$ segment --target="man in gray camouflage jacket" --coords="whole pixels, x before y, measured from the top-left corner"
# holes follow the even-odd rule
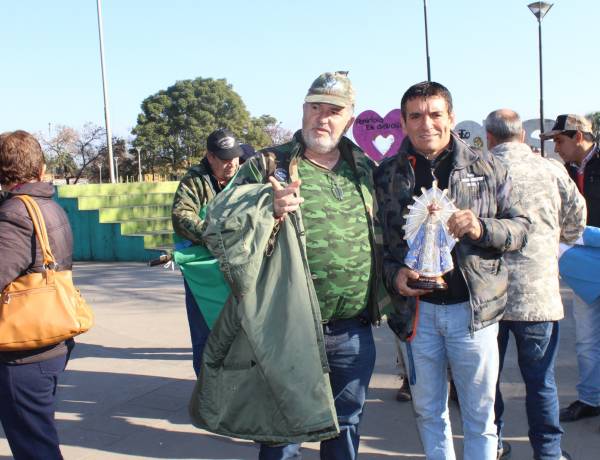
[[[512,179],[513,190],[531,221],[527,245],[520,251],[505,253],[504,258],[509,268],[508,298],[504,317],[500,322],[498,339],[501,371],[511,330],[517,345],[518,361],[526,389],[526,405],[529,427],[529,437],[535,459],[554,459],[569,458],[560,448],[562,430],[559,423],[558,395],[554,375],[554,364],[558,349],[559,321],[565,316],[559,289],[558,266],[559,242],[574,242],[581,234],[585,226],[586,210],[585,201],[559,161],[538,157],[524,142],[524,131],[518,114],[508,108],[490,112],[485,122],[488,148],[506,167]],[[510,445],[502,441],[503,415],[504,406],[498,382],[495,406],[495,421],[498,430],[499,458],[506,459],[510,457]]]

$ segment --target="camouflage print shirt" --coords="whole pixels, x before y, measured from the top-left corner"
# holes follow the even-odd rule
[[[194,244],[202,244],[201,236],[203,221],[199,216],[200,209],[213,199],[218,192],[215,187],[211,178],[211,170],[206,157],[200,163],[190,168],[181,181],[174,196],[172,211],[172,222],[175,233],[182,238],[190,241]]]
[[[585,200],[578,191],[561,162],[536,156],[526,144],[517,142],[507,142],[497,146],[491,151],[506,167],[512,180],[514,194],[519,197],[521,204],[531,221],[527,245],[519,251],[507,253],[504,257],[509,269],[508,302],[503,320],[522,321],[554,321],[562,319],[564,314],[559,288],[558,265],[559,242],[572,243],[581,235],[585,226],[586,214]]]
[[[301,206],[303,222],[306,229],[307,256],[323,320],[354,317],[366,307],[369,280],[371,269],[371,257],[367,217],[353,173],[348,163],[342,160],[331,170],[324,169],[304,158],[299,163],[299,176],[302,180],[301,195],[305,201]]]
[[[389,299],[381,282],[381,246],[375,242],[380,240],[380,231],[373,217],[376,210],[376,204],[373,194],[373,173],[376,165],[353,143],[347,137],[342,137],[339,146],[341,157],[350,167],[355,177],[355,186],[359,193],[366,218],[370,248],[370,256],[373,261],[370,265],[367,308],[372,322],[377,323],[380,319],[380,311],[388,305]],[[297,131],[291,142],[267,149],[245,162],[234,180],[234,184],[263,183],[268,182],[268,177],[273,176],[281,182],[290,182],[299,177],[298,164],[302,159],[305,148],[302,138],[301,131]],[[310,184],[304,183],[301,187],[301,193]],[[310,236],[310,228],[307,228],[305,236]],[[306,223],[303,218],[304,229],[308,227]],[[301,209],[298,214],[308,211]],[[315,245],[319,242],[306,243]]]

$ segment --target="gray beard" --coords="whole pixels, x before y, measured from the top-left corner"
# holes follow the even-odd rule
[[[336,139],[331,139],[327,140],[321,139],[314,139],[310,133],[306,133],[302,130],[302,136],[305,143],[308,149],[313,152],[322,155],[329,154],[337,148],[341,136]]]

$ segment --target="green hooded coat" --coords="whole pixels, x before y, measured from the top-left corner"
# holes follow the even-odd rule
[[[299,212],[290,214],[274,229],[271,185],[253,184],[238,186],[222,192],[209,204],[202,240],[218,260],[226,281],[230,285],[232,293],[212,330],[204,350],[202,367],[189,407],[194,425],[219,434],[269,443],[295,443],[328,439],[337,436],[339,429],[329,379],[319,305],[308,267],[302,222]]]

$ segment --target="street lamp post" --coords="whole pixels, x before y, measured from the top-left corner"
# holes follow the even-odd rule
[[[423,0],[424,12],[425,35],[426,54],[427,74],[427,80],[431,82],[431,74],[430,61],[429,48],[428,31],[428,27],[427,4],[427,0]]]
[[[142,176],[141,157],[141,148],[139,147],[134,148],[136,149],[138,156],[138,182],[142,182]]]
[[[112,135],[111,131],[108,98],[108,92],[105,72],[104,57],[103,34],[102,19],[101,0],[97,0],[97,8],[98,26],[100,50],[101,70],[103,89],[105,120],[109,164],[110,178],[111,183],[115,183],[115,172],[113,168],[113,162]]]
[[[528,7],[537,19],[538,23],[539,64],[539,75],[540,97],[540,132],[541,155],[545,157],[544,150],[544,141],[541,136],[544,132],[544,122],[543,99],[543,76],[542,53],[542,20],[549,11],[553,5],[552,3],[539,1],[528,4]]]

